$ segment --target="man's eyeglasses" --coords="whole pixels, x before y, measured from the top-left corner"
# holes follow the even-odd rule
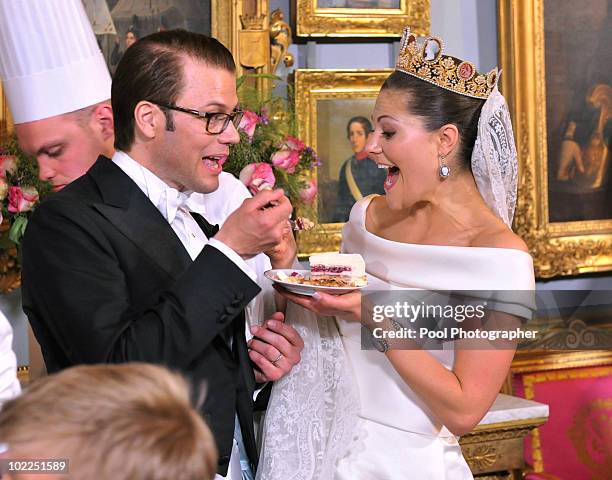
[[[236,129],[241,122],[244,112],[244,111],[238,109],[229,114],[218,112],[201,112],[197,110],[185,108],[169,104],[155,103],[160,107],[193,115],[205,121],[205,129],[210,134],[220,134],[225,130],[231,121]]]

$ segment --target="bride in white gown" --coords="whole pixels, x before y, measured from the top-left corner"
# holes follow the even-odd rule
[[[441,54],[441,41],[421,47],[407,30],[403,37],[397,68],[382,87],[373,114],[375,129],[368,141],[369,156],[389,171],[385,184],[386,195],[365,197],[355,205],[343,232],[343,251],[363,255],[369,279],[368,290],[376,291],[405,289],[489,291],[534,291],[533,262],[523,241],[510,230],[516,200],[517,162],[508,109],[496,86],[496,72],[480,77],[471,64]],[[516,345],[503,349],[464,349],[459,341],[445,343],[442,350],[407,349],[391,340],[377,343],[377,350],[362,349],[362,325],[372,330],[372,319],[361,313],[361,294],[301,296],[283,292],[291,302],[286,315],[306,342],[301,361],[286,378],[275,384],[267,413],[258,477],[263,480],[307,480],[472,479],[456,437],[471,431],[491,406],[509,370]],[[507,298],[497,292],[494,310],[496,314],[529,319],[532,306],[529,298]]]

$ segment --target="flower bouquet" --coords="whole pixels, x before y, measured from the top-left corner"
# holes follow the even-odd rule
[[[321,163],[315,151],[295,136],[295,117],[290,103],[282,97],[270,96],[263,98],[255,89],[246,86],[245,77],[238,79],[238,89],[241,105],[245,113],[238,128],[240,135],[240,143],[231,147],[228,159],[224,166],[224,170],[232,173],[244,183],[252,194],[266,188],[283,188],[296,210],[303,214],[307,214],[316,197],[317,191],[316,179],[313,174],[313,169]],[[252,75],[249,77],[263,77],[279,80],[279,78],[271,75]]]
[[[50,185],[38,179],[38,168],[35,160],[26,156],[19,148],[15,137],[11,137],[5,145],[0,145],[0,200],[2,204],[0,212],[0,273],[4,278],[0,283],[0,291],[7,291],[19,285],[19,246],[27,225],[29,217],[41,198],[50,192]]]

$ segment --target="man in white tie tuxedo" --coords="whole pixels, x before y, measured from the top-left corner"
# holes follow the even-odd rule
[[[196,383],[206,382],[209,393],[201,411],[212,430],[220,453],[218,475],[235,480],[253,474],[257,461],[253,424],[253,393],[258,383],[280,378],[298,362],[302,343],[296,331],[283,323],[283,314],[276,314],[254,333],[261,340],[248,351],[244,334],[244,307],[261,291],[246,260],[277,245],[286,230],[291,207],[282,191],[267,191],[245,201],[217,230],[193,209],[191,192],[208,193],[218,188],[218,176],[231,144],[240,140],[236,128],[242,114],[237,108],[234,62],[229,51],[213,38],[183,31],[165,31],[145,37],[129,49],[120,63],[113,82],[112,100],[115,124],[115,154],[111,160],[103,157],[84,175],[42,204],[31,219],[23,243],[23,306],[40,343],[50,373],[79,363],[117,363],[138,360],[167,365],[188,375]],[[292,251],[278,262],[290,265],[294,260]]]

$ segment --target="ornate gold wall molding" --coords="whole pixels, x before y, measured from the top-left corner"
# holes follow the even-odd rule
[[[256,70],[259,74],[269,69],[270,55],[270,39],[267,27],[267,16],[263,15],[241,15],[242,29],[239,36],[239,62],[242,68]]]
[[[236,11],[240,22],[241,29],[237,36],[237,50],[235,54],[237,61],[238,75],[251,74],[274,74],[280,62],[284,61],[286,66],[291,66],[294,58],[287,51],[291,41],[291,29],[284,19],[283,13],[278,9],[273,12],[269,19],[269,0],[254,0],[250,2],[240,2],[239,7]],[[252,82],[260,92],[268,92],[273,84],[269,78],[247,78],[247,82]],[[244,5],[248,4],[248,8]]]
[[[267,17],[269,9],[269,0],[211,0],[212,35],[224,44],[233,54],[236,61],[237,75],[243,75],[255,63],[269,63],[270,51],[268,39],[262,37],[268,35],[268,22]],[[257,56],[265,49],[265,59],[261,60],[261,55]],[[267,42],[267,47],[260,45],[261,41]]]
[[[211,20],[212,18],[211,32],[212,36],[216,38],[222,43],[236,56],[238,47],[238,37],[240,29],[240,22],[239,17],[242,12],[242,1],[236,0],[211,0]]]
[[[584,367],[612,365],[612,351],[606,350],[580,350],[578,351],[536,352],[529,352],[517,351],[513,360],[511,369],[513,374],[522,373],[528,373],[542,371],[569,369]]]
[[[4,143],[8,140],[8,136],[12,130],[12,122],[7,101],[3,91],[1,81],[0,83],[0,144]]]
[[[284,21],[284,15],[280,9],[276,9],[271,13],[270,26],[271,52],[271,73],[275,73],[282,60],[286,67],[291,67],[294,62],[293,54],[288,53],[288,49],[292,38],[292,30],[288,23]]]

